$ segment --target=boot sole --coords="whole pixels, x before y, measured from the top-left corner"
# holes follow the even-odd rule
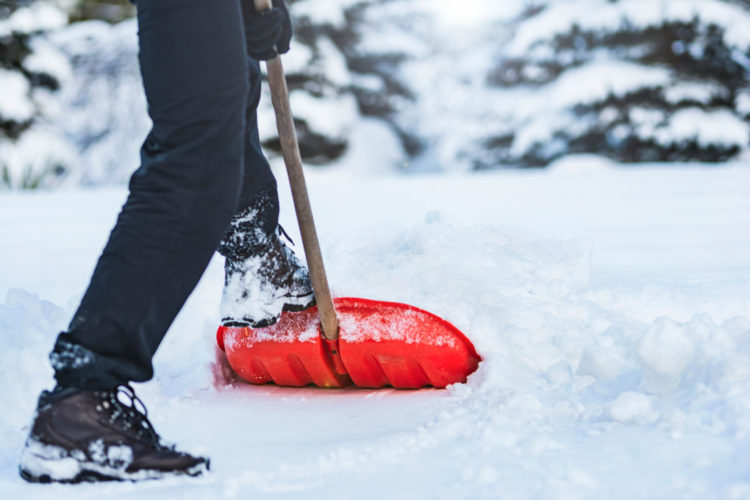
[[[172,477],[196,477],[206,473],[210,470],[210,460],[198,463],[189,469],[172,471],[144,470],[131,472],[118,468],[105,466],[94,462],[82,461],[72,457],[69,453],[58,458],[52,458],[26,449],[22,456],[19,471],[20,476],[28,482],[46,484],[52,483],[73,484],[86,482],[125,481],[137,481],[158,479]],[[35,472],[23,466],[27,464],[34,464]]]
[[[19,468],[19,475],[26,481],[31,483],[46,484],[54,483],[69,484],[74,484],[92,482],[128,481],[135,482],[145,480],[153,480],[174,477],[198,477],[208,472],[209,468],[208,462],[197,465],[190,469],[183,471],[171,471],[167,472],[161,471],[149,470],[140,471],[132,473],[121,471],[112,470],[110,474],[88,468],[95,464],[81,463],[81,469],[75,476],[71,477],[54,478],[48,474],[44,474],[36,475],[22,468]]]
[[[254,321],[244,318],[241,320],[237,320],[226,318],[222,319],[222,326],[227,327],[236,327],[263,328],[271,326],[279,321],[280,316],[278,316],[258,321]],[[287,297],[291,302],[286,302],[282,308],[282,312],[299,312],[310,308],[316,305],[315,297],[311,294],[309,295],[294,297]],[[295,303],[295,300],[300,301]]]

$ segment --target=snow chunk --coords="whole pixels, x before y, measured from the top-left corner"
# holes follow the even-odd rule
[[[638,422],[644,423],[657,419],[657,413],[653,410],[651,401],[649,397],[641,393],[628,391],[623,393],[612,402],[609,407],[609,413],[613,420],[621,423]]]
[[[638,347],[638,354],[644,368],[644,384],[651,393],[661,393],[673,390],[679,386],[683,373],[692,361],[695,347],[692,339],[681,325],[669,318],[658,318],[642,338]]]
[[[20,459],[20,466],[38,476],[46,475],[55,480],[69,480],[75,477],[80,472],[81,466],[80,461],[73,457],[68,455],[66,451],[59,447],[42,444],[38,441],[30,439],[26,444]]]

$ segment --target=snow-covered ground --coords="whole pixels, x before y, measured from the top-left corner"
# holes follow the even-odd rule
[[[157,429],[169,440],[212,457],[212,473],[203,479],[77,486],[31,486],[17,478],[16,463],[38,391],[52,383],[46,356],[58,331],[66,327],[125,195],[124,190],[69,190],[52,193],[4,193],[0,198],[0,378],[0,497],[5,498],[393,498],[750,498],[750,195],[750,170],[745,165],[616,167],[585,156],[561,161],[548,171],[509,171],[470,175],[426,176],[364,175],[344,166],[308,173],[311,194],[334,293],[409,302],[446,317],[470,337],[485,360],[467,383],[444,390],[334,390],[214,385],[215,333],[222,279],[221,261],[217,256],[175,323],[156,357],[156,379],[138,387]],[[282,223],[297,235],[287,191],[283,191]]]

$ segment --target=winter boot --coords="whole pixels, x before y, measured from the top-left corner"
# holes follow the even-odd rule
[[[222,325],[227,326],[248,326],[254,328],[262,328],[276,323],[283,311],[301,311],[314,305],[315,301],[312,286],[307,268],[300,262],[294,253],[280,238],[282,234],[291,242],[290,238],[279,225],[278,232],[273,233],[260,244],[251,256],[239,260],[227,257],[225,264],[225,285],[221,305]]]
[[[177,451],[171,446],[165,446],[147,418],[145,407],[129,386],[120,386],[117,391],[92,391],[69,388],[43,392],[40,397],[32,427],[21,456],[19,472],[26,481],[46,483],[53,482],[73,483],[87,481],[152,479],[173,476],[197,476],[209,470],[209,460]]]

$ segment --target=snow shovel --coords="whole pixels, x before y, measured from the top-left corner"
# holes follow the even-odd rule
[[[477,367],[480,359],[470,341],[453,325],[429,312],[404,304],[355,298],[332,298],[325,271],[302,168],[302,162],[290,107],[287,85],[281,60],[277,57],[267,62],[267,72],[280,140],[317,305],[303,312],[284,312],[277,323],[266,328],[220,327],[217,333],[218,344],[225,352],[229,365],[239,377],[253,384],[274,383],[278,385],[299,387],[313,384],[322,387],[341,387],[353,384],[360,387],[377,388],[388,386],[405,389],[432,386],[441,388],[453,383],[463,382]],[[254,0],[257,11],[272,8],[271,0]]]

